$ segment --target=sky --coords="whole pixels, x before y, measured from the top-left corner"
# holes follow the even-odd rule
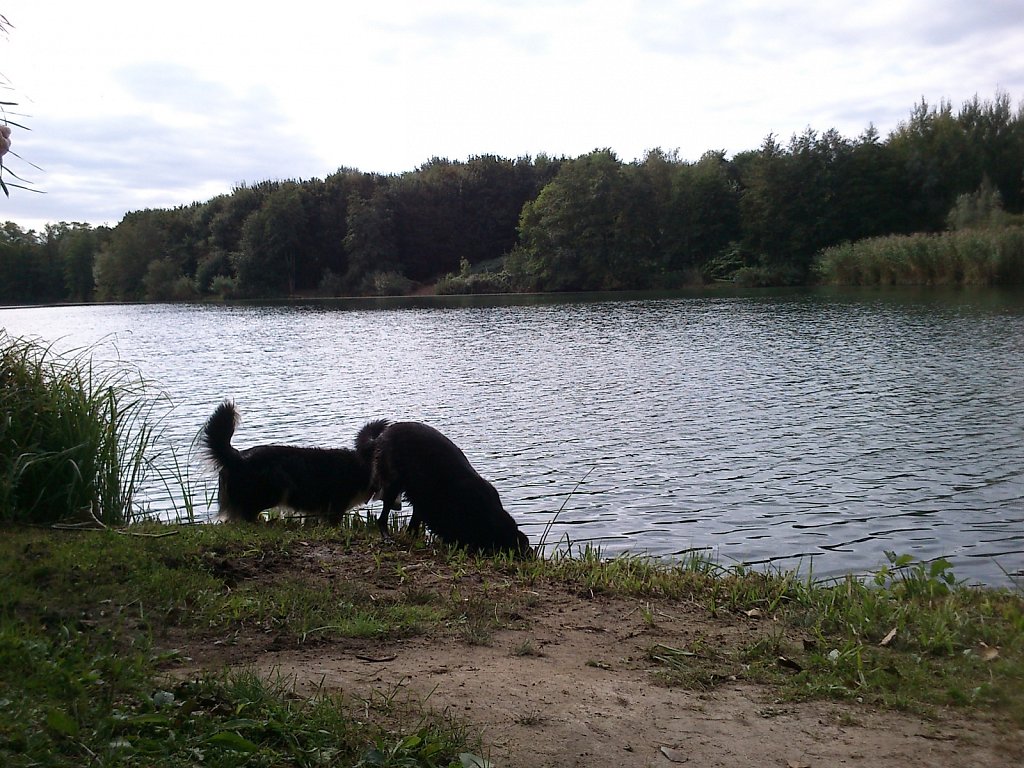
[[[324,178],[342,167],[386,174],[412,171],[434,157],[463,160],[477,155],[574,157],[608,147],[626,162],[642,158],[650,149],[677,150],[681,159],[696,160],[709,149],[733,154],[757,148],[770,133],[784,142],[808,128],[856,137],[872,124],[886,137],[921,102],[949,101],[956,108],[976,96],[988,101],[1005,92],[1016,108],[1024,102],[1024,5],[1021,0],[637,0],[377,0],[373,2],[185,0],[169,3],[110,0],[0,0],[10,30],[0,37],[0,73],[7,120],[31,129],[12,127],[12,153],[3,162],[39,192],[11,189],[10,199],[0,196],[0,220],[41,231],[47,223],[72,222],[114,226],[130,211],[190,205],[265,180]]]

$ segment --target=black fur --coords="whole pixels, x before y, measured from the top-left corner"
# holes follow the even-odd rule
[[[218,493],[220,516],[229,521],[256,522],[261,511],[277,506],[286,506],[295,511],[312,514],[331,524],[339,524],[346,511],[369,500],[373,493],[371,484],[374,441],[388,424],[383,420],[368,422],[358,433],[354,449],[344,448],[332,449],[275,445],[260,445],[239,451],[230,444],[239,417],[233,403],[227,401],[218,406],[205,425],[202,437],[209,457],[219,469],[219,488]]]
[[[505,511],[495,488],[477,473],[461,450],[450,440],[434,428],[415,422],[397,422],[389,425],[376,439],[373,467],[373,484],[384,506],[377,522],[382,534],[388,534],[387,518],[390,511],[401,509],[399,498],[403,492],[414,510],[408,528],[415,533],[422,523],[443,542],[487,553],[502,551],[528,556],[532,554],[528,539],[518,528],[513,518]]]

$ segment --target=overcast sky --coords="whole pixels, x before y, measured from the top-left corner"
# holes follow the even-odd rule
[[[930,105],[946,98],[956,107],[976,95],[985,100],[1005,91],[1016,108],[1024,98],[1024,2],[1020,0],[635,0],[629,3],[592,0],[376,0],[372,2],[179,0],[173,3],[63,0],[7,0],[0,9],[13,27],[0,42],[0,70],[7,83],[8,119],[26,123],[32,132],[14,129],[12,150],[25,160],[6,156],[5,163],[46,194],[13,190],[9,200],[0,196],[0,219],[38,230],[48,222],[71,221],[116,225],[128,211],[192,204],[264,179],[324,178],[342,166],[383,173],[410,172],[434,156],[460,161],[479,154],[576,156],[607,146],[628,162],[659,146],[692,161],[711,148],[733,153],[757,148],[770,132],[783,141],[809,127],[857,138],[871,122],[886,136],[923,97]]]

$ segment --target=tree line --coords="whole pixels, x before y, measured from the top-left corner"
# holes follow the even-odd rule
[[[982,189],[1014,223],[1024,208],[1024,105],[1013,107],[1006,93],[987,101],[976,97],[955,110],[949,102],[916,104],[906,120],[884,138],[871,126],[856,138],[808,129],[783,143],[770,134],[759,147],[728,157],[721,151],[709,151],[694,162],[657,148],[635,162],[623,162],[608,148],[574,158],[477,156],[459,162],[436,157],[409,173],[384,175],[343,168],[325,179],[263,181],[191,206],[130,212],[113,228],[61,222],[36,233],[7,222],[0,232],[0,302],[115,301],[186,301],[218,298],[402,294],[428,284],[440,291],[553,291],[675,287],[721,279],[737,279],[752,284],[801,284],[815,280],[815,261],[827,248],[871,238],[950,229],[951,212]]]

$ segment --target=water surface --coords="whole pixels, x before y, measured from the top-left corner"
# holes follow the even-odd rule
[[[547,532],[547,542],[594,542],[610,553],[625,551],[670,556],[705,550],[727,563],[771,564],[823,576],[872,570],[885,562],[885,550],[953,560],[958,577],[998,585],[1024,570],[1024,298],[1021,294],[818,290],[735,295],[442,298],[233,306],[131,305],[1,310],[0,322],[11,334],[38,337],[65,348],[92,346],[94,356],[137,366],[143,376],[168,397],[160,446],[187,462],[199,515],[211,515],[212,476],[190,449],[204,420],[222,398],[233,398],[244,418],[234,440],[239,448],[266,441],[329,446],[349,444],[362,422],[380,417],[426,421],[449,435],[499,490],[507,507],[535,543]],[[148,492],[149,507],[165,516],[176,514],[161,484]]]

